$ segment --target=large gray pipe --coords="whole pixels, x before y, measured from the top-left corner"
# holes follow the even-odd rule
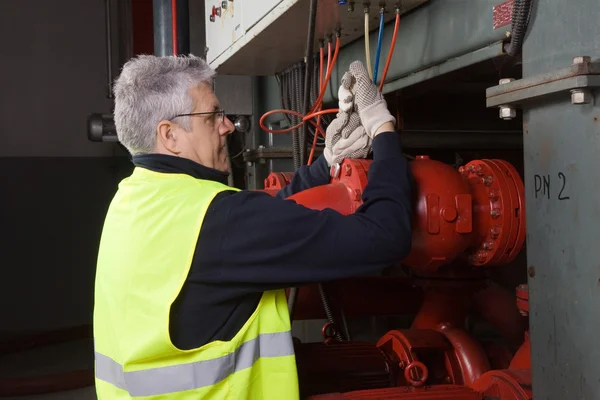
[[[172,0],[153,0],[154,52],[155,56],[164,56],[173,55],[172,10]],[[177,54],[189,54],[189,0],[177,0],[176,6],[177,40]]]

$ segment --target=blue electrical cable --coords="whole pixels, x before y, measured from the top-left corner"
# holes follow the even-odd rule
[[[378,68],[382,43],[383,34],[384,28],[384,12],[383,8],[380,12],[380,18],[379,31],[377,47],[376,52],[376,57],[374,69],[373,74],[373,82],[376,83],[377,79],[378,72]]]

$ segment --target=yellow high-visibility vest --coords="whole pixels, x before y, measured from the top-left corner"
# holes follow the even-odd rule
[[[204,217],[210,203],[219,192],[233,189],[220,183],[197,179],[185,174],[160,173],[137,167],[131,175],[122,181],[108,211],[101,238],[96,272],[94,322],[96,389],[99,400],[138,399],[295,399],[299,397],[297,375],[288,309],[284,290],[264,292],[256,310],[232,340],[211,342],[197,349],[180,350],[171,343],[169,332],[170,310],[187,277]]]

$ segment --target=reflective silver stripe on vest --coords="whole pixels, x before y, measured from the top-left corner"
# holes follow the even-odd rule
[[[151,396],[195,389],[216,384],[235,372],[251,367],[260,358],[287,356],[295,354],[290,330],[282,333],[263,334],[252,340],[245,342],[233,353],[214,359],[186,364],[128,372],[124,372],[122,366],[109,357],[96,352],[96,377],[128,392],[133,396]]]

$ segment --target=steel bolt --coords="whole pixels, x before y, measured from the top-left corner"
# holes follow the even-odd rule
[[[482,178],[482,182],[487,186],[488,186],[492,185],[493,181],[493,177],[492,176],[488,176],[484,178]]]
[[[504,120],[511,120],[515,118],[516,118],[516,110],[513,106],[509,106],[505,105],[499,107],[499,117]]]
[[[227,1],[222,1],[221,6],[223,9],[227,9]]]
[[[476,165],[478,166],[475,166],[474,170],[477,176],[483,176],[484,173],[483,172],[481,165]]]
[[[464,168],[466,167],[462,166],[460,167],[459,167],[458,171],[461,175],[466,176],[470,173]]]
[[[513,106],[507,105],[501,105],[499,108],[499,117],[504,120],[511,120],[515,118],[516,116],[516,110]],[[499,80],[499,85],[507,84],[514,81],[514,79],[512,78],[504,78]]]
[[[495,209],[490,210],[490,215],[495,219],[501,216],[501,210],[499,208],[495,208]]]
[[[474,173],[474,167],[473,165],[469,165],[467,169],[468,171],[472,173],[473,171]]]
[[[489,193],[489,198],[493,201],[497,200],[499,197],[499,193],[495,190],[491,190]]]
[[[589,56],[578,56],[573,58],[573,64],[580,64],[587,63],[591,62],[591,57]]]
[[[491,242],[486,242],[483,244],[483,248],[486,250],[491,250],[493,247],[493,243]]]
[[[259,144],[258,149],[263,149],[266,147],[264,145],[260,145]]]
[[[486,261],[488,255],[487,251],[478,251],[476,257],[477,255],[477,258],[478,262],[482,263]]]
[[[212,22],[215,22],[215,17],[214,15],[210,15],[209,19],[211,23]]]
[[[586,89],[574,89],[572,90],[571,91],[571,100],[572,104],[589,104],[592,100],[592,95],[590,91]]]
[[[352,172],[352,169],[350,165],[346,164],[345,167],[345,176],[350,176]]]
[[[490,229],[490,235],[493,239],[497,239],[499,236],[501,232],[501,231],[500,227],[496,226],[495,226]]]

